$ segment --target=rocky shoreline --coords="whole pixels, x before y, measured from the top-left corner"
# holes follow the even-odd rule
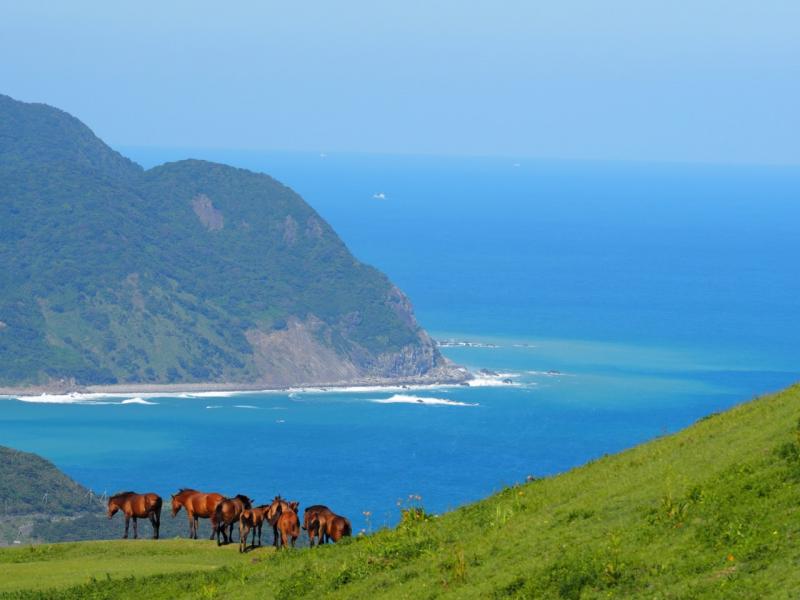
[[[394,388],[428,386],[456,385],[465,384],[475,376],[463,367],[451,367],[437,372],[436,375],[399,378],[380,378],[376,377],[326,382],[313,381],[307,382],[299,382],[290,386],[271,386],[264,383],[252,382],[203,382],[181,383],[126,383],[102,385],[80,385],[73,382],[55,382],[48,384],[29,386],[14,386],[0,387],[0,396],[35,396],[43,394],[142,394],[165,393],[244,392],[268,391],[273,392],[289,392],[301,389],[319,389],[364,388],[379,387]]]

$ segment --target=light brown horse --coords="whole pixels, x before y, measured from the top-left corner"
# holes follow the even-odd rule
[[[212,529],[210,539],[214,539],[217,527],[215,516],[215,510],[217,505],[224,499],[223,495],[216,493],[205,493],[192,489],[187,489],[183,488],[171,497],[172,511],[172,516],[175,517],[182,507],[186,510],[189,521],[190,538],[197,539],[198,523],[198,518],[210,518]]]
[[[324,524],[327,518],[331,518],[335,515],[327,506],[321,505],[313,505],[306,508],[304,512],[304,520],[302,528],[307,531],[309,539],[310,547],[314,547],[315,543],[315,539],[318,539],[317,545],[321,544],[325,542],[324,538],[326,529]]]
[[[232,542],[233,526],[239,519],[243,510],[252,508],[252,499],[240,494],[232,498],[227,498],[218,503],[215,510],[215,515],[218,545],[223,544],[220,540],[220,532],[222,535],[225,544]],[[229,533],[226,534],[226,526],[229,526]]]
[[[111,519],[120,509],[125,517],[125,531],[123,539],[127,539],[128,535],[130,520],[133,519],[134,539],[138,539],[138,518],[149,518],[153,529],[153,539],[158,539],[159,535],[162,501],[161,497],[154,493],[139,494],[132,492],[123,492],[110,497],[108,501],[108,518]]]
[[[295,547],[295,543],[300,534],[299,517],[298,519],[299,502],[293,501],[288,503],[289,510],[279,509],[279,513],[276,524],[279,533],[281,538],[281,546],[286,548],[289,538],[293,549]]]
[[[247,538],[251,530],[253,531],[252,548],[256,546],[256,533],[258,536],[258,546],[261,546],[262,529],[269,506],[267,504],[250,509],[244,509],[241,514],[239,520],[239,524],[240,542],[239,551],[244,552],[247,547]]]

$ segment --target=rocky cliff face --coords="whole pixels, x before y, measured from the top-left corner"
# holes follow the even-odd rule
[[[283,386],[377,380],[458,380],[465,375],[446,361],[416,321],[408,298],[377,270],[355,259],[329,225],[293,191],[266,175],[202,161],[186,160],[145,171],[106,146],[75,118],[45,105],[24,104],[0,95],[0,264],[0,385],[37,385],[66,380],[76,385],[119,384],[241,383]]]

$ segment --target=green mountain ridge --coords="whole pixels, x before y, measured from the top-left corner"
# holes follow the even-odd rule
[[[717,599],[796,599],[800,580],[800,385],[704,418],[684,430],[596,460],[566,473],[507,488],[488,498],[440,516],[428,515],[416,500],[404,506],[399,527],[316,549],[275,552],[269,547],[239,555],[234,546],[216,548],[213,542],[182,540],[93,542],[48,545],[0,550],[0,597],[17,598],[278,598],[416,598]]]
[[[76,118],[46,105],[22,103],[0,95],[0,293],[0,385],[47,385],[66,388],[96,384],[240,383],[279,386],[383,380],[461,380],[467,375],[443,358],[428,335],[417,324],[409,300],[381,272],[356,260],[329,225],[292,190],[264,174],[197,160],[169,163],[147,171],[109,148]]]

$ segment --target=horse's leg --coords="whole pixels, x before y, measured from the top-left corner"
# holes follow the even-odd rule
[[[138,539],[138,523],[137,518],[138,517],[134,516],[132,517],[133,521],[134,539]]]
[[[276,524],[274,525],[273,526],[273,545],[277,548],[279,548],[279,536],[277,524]]]
[[[153,539],[159,539],[160,533],[160,514],[161,513],[157,512],[154,515],[154,520],[153,518],[154,526],[154,535]]]
[[[123,539],[127,539],[128,537],[130,518],[130,517],[126,515],[125,518],[125,531],[123,537]]]
[[[262,544],[261,538],[262,534],[262,530],[263,524],[259,524],[258,527],[258,546],[260,547]]]

